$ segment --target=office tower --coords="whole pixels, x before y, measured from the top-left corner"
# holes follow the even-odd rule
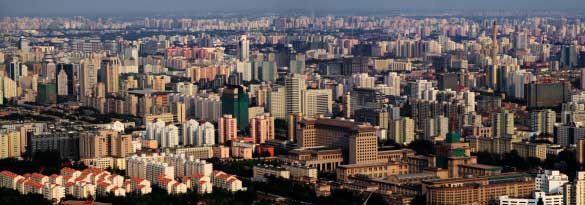
[[[224,90],[221,98],[222,102],[222,114],[228,114],[232,116],[237,119],[238,125],[237,123],[237,128],[239,131],[243,131],[247,129],[249,123],[248,119],[250,118],[248,116],[249,98],[244,86],[238,85],[228,85]]]
[[[390,95],[396,96],[400,96],[400,86],[401,78],[398,74],[394,72],[391,72],[384,76],[384,83],[391,88],[391,92]]]
[[[563,190],[563,196],[565,203],[563,204],[568,205],[581,205],[585,204],[585,171],[578,171],[576,177],[572,180],[575,180],[571,183],[568,183],[564,185]]]
[[[576,157],[579,164],[585,164],[585,138],[581,138],[577,140],[576,145]]]
[[[520,50],[524,50],[528,49],[528,36],[526,32],[516,32],[514,36],[514,48],[516,51]]]
[[[11,158],[17,158],[21,157],[21,133],[16,131],[11,131],[3,129],[4,130],[0,130],[0,159]]]
[[[525,85],[525,92],[527,103],[528,108],[542,108],[559,106],[564,102],[568,102],[570,99],[570,83],[566,81],[561,81],[552,83],[546,82],[533,82]]]
[[[37,103],[42,104],[53,104],[57,103],[57,86],[55,82],[49,82],[41,83],[43,82],[39,83],[38,84],[38,88]]]
[[[350,94],[349,92],[344,95],[342,100],[343,106],[343,116],[346,118],[350,119],[352,115],[352,99]]]
[[[305,71],[305,62],[306,58],[305,54],[301,53],[296,53],[298,54],[292,54],[290,62],[289,70],[290,68],[290,73],[301,74],[303,74]]]
[[[530,112],[530,125],[531,131],[543,134],[554,134],[554,125],[556,121],[556,114],[553,110],[547,109],[545,110],[534,111]]]
[[[267,109],[276,119],[280,119],[282,120],[286,119],[287,114],[286,113],[286,96],[285,87],[275,87],[269,92]]]
[[[237,53],[238,59],[243,62],[249,60],[249,41],[246,34],[242,34],[240,37],[238,44]]]
[[[205,146],[210,146],[215,145],[215,129],[213,125],[209,122],[202,123],[201,125],[195,120],[192,119],[183,123],[183,128],[182,137],[180,140],[180,144],[184,145]]]
[[[260,115],[255,117],[250,120],[250,137],[254,139],[255,143],[259,144],[263,144],[266,140],[269,140],[274,139],[275,130],[274,123],[274,118],[268,114],[266,115]]]
[[[440,115],[432,118],[427,118],[425,123],[424,132],[424,138],[425,140],[434,141],[437,139],[441,139],[445,136],[447,135],[449,127],[449,122],[448,118]]]
[[[57,75],[57,70],[56,65],[52,56],[53,55],[45,55],[44,58],[42,65],[42,69],[40,75],[41,78],[46,80],[48,81],[54,81]]]
[[[329,89],[310,89],[308,90],[303,90],[302,93],[302,105],[303,109],[302,112],[305,116],[312,117],[323,114],[324,115],[332,113],[332,91]]]
[[[476,101],[475,100],[476,93],[468,90],[464,92],[463,93],[463,99],[465,106],[465,113],[474,112],[475,112]]]
[[[304,118],[297,123],[296,140],[300,147],[307,147],[324,146],[336,148],[341,148],[345,156],[348,156],[348,164],[366,164],[374,162],[378,162],[377,137],[376,128],[369,124],[358,123],[346,120],[321,118]]]
[[[25,76],[27,76],[27,70],[26,66],[21,63],[18,57],[13,57],[6,61],[5,67],[7,76],[11,79],[19,83],[21,78]]]
[[[81,68],[79,73],[80,91],[80,96],[82,100],[86,99],[88,97],[92,96],[92,91],[95,85],[97,84],[98,80],[99,63],[99,59],[95,58],[91,57],[93,58],[88,58],[80,60]]]
[[[61,96],[72,96],[74,93],[74,65],[72,64],[68,64],[60,63],[56,65],[57,79],[58,95]]]
[[[459,81],[459,74],[455,73],[439,73],[441,74],[437,74],[438,88],[440,90],[444,90],[448,89],[453,90],[457,90],[460,84]]]
[[[390,122],[388,130],[388,139],[394,140],[396,143],[403,144],[407,144],[415,140],[414,126],[414,122],[411,118],[405,117],[391,121]]]
[[[499,47],[498,49],[497,34],[497,25],[495,20],[492,25],[492,67],[488,69],[487,76],[487,80],[488,88],[491,88],[495,90],[497,88],[498,78],[497,76],[499,68],[499,63],[497,58]]]
[[[509,112],[506,110],[497,113],[493,113],[491,117],[492,135],[495,137],[509,137],[514,134],[514,114]]]
[[[22,36],[19,39],[18,45],[18,49],[24,52],[30,52],[30,43],[29,41],[26,37]]]
[[[120,66],[119,59],[116,57],[109,57],[102,60],[101,63],[99,75],[99,82],[101,82],[105,84],[106,93],[110,95],[118,95],[119,90],[119,86]]]
[[[275,61],[263,61],[260,68],[260,72],[258,72],[258,79],[262,81],[270,82],[276,80],[276,79],[278,76],[278,71],[277,73],[278,67]]]
[[[10,99],[14,97],[17,97],[17,82],[5,76],[4,77],[0,77],[1,85],[0,83],[1,90],[0,97],[2,97],[2,101],[5,99],[3,98]],[[37,85],[33,85],[36,87],[37,87]]]
[[[285,101],[286,113],[287,115],[292,114],[296,114],[302,112],[302,91],[306,89],[305,81],[301,75],[294,74],[291,76],[286,77],[285,82]]]
[[[502,90],[507,93],[506,94],[512,98],[524,100],[526,96],[525,95],[525,85],[535,80],[535,76],[532,73],[525,70],[515,70],[508,74],[509,76],[507,80],[509,81],[508,83],[508,87],[506,90]]]
[[[571,69],[577,66],[578,66],[578,51],[576,46],[574,45],[562,45],[561,47],[560,66],[561,69]]]
[[[296,140],[297,136],[297,127],[296,127],[299,121],[301,121],[303,118],[303,114],[301,113],[297,113],[299,114],[292,114],[288,116],[287,121],[288,132],[287,134],[288,140],[292,142]]]
[[[146,139],[151,140],[157,140],[158,146],[163,148],[168,147],[176,147],[179,143],[179,131],[177,127],[171,123],[167,124],[162,120],[158,119],[154,122],[150,121],[146,122]]]
[[[219,135],[218,138],[218,142],[219,144],[223,144],[228,140],[233,140],[237,138],[237,125],[238,123],[236,118],[233,118],[233,116],[228,114],[229,115],[223,115],[223,117],[219,118],[218,123],[218,131]]]
[[[352,114],[356,110],[367,108],[372,109],[379,109],[383,107],[386,98],[384,94],[379,91],[375,89],[367,88],[356,88],[350,92],[351,96],[350,95],[351,104],[350,106]]]

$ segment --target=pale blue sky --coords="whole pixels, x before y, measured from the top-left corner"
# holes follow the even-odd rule
[[[0,15],[82,15],[140,13],[172,14],[174,12],[181,12],[185,13],[194,12],[229,11],[248,11],[253,10],[257,11],[276,12],[289,11],[293,9],[338,11],[347,10],[359,10],[363,11],[374,10],[425,10],[434,9],[438,10],[451,9],[471,9],[475,10],[510,9],[543,10],[585,9],[585,0],[0,0]]]

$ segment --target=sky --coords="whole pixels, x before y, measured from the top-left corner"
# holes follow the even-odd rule
[[[319,11],[336,11],[357,10],[361,11],[378,10],[443,10],[447,9],[466,10],[492,10],[511,9],[544,10],[585,9],[585,0],[0,0],[0,16],[21,16],[32,15],[36,16],[51,15],[65,16],[76,15],[113,15],[136,14],[158,14],[189,13],[220,12],[243,12],[247,11],[280,12],[294,10]]]

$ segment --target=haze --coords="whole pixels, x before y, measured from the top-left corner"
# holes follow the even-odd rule
[[[468,9],[475,10],[501,10],[512,9],[535,10],[546,10],[585,9],[585,1],[580,0],[462,0],[0,0],[0,16],[49,15],[96,15],[109,14],[120,15],[132,13],[151,14],[195,13],[216,12],[243,12],[247,11],[280,12],[301,9],[315,11],[321,10],[332,11],[358,10],[362,11],[377,10],[440,10],[451,9],[464,10]]]

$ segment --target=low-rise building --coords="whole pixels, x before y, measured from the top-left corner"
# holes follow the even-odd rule
[[[408,164],[405,162],[378,162],[380,163],[361,164],[341,165],[336,169],[337,180],[342,182],[347,181],[349,177],[357,175],[361,175],[366,176],[372,179],[376,179],[385,178],[392,175],[408,174]]]
[[[254,165],[253,170],[253,177],[252,179],[256,181],[264,181],[267,179],[264,177],[269,176],[278,177],[288,179],[290,178],[290,172],[284,168],[282,167],[270,165],[262,164],[257,164],[259,165]]]

